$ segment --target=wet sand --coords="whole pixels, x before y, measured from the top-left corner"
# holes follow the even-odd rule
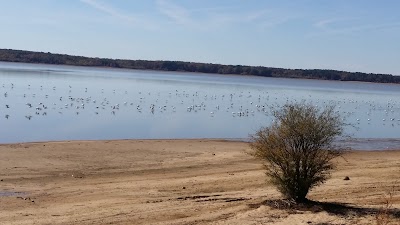
[[[353,151],[336,160],[338,167],[328,182],[310,191],[308,198],[321,203],[317,206],[305,209],[278,209],[265,202],[281,198],[279,194],[266,180],[261,163],[247,154],[250,149],[247,143],[234,141],[212,140],[120,140],[118,141],[82,141],[29,143],[0,145],[0,224],[316,224],[376,224],[375,215],[384,204],[385,194],[394,187],[394,194],[392,198],[391,224],[400,224],[400,150],[382,151]],[[334,203],[332,208],[323,208],[327,203]],[[351,180],[344,180],[344,176],[349,176]]]

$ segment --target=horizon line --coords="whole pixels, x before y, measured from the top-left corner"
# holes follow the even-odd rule
[[[106,57],[88,56],[70,54],[62,53],[56,53],[48,51],[40,51],[16,49],[0,48],[0,50],[22,51],[35,53],[39,53],[59,55],[64,55],[76,57],[95,58],[99,59],[118,60],[138,61],[163,62],[177,62],[190,63],[207,64],[225,66],[230,66],[253,67],[257,67],[274,69],[295,70],[314,70],[333,71],[351,73],[359,73],[375,75],[381,75],[400,76],[400,74],[398,75],[393,74],[389,73],[374,73],[370,72],[350,71],[334,69],[308,68],[292,68],[276,67],[256,65],[230,64],[217,63],[205,62],[199,62],[179,60],[165,60],[157,59],[159,60],[137,59],[115,58],[110,57]],[[52,64],[55,65],[63,65],[61,64]],[[4,62],[10,62],[8,61],[1,61]],[[132,68],[125,68],[128,69],[134,69]],[[51,64],[49,63],[43,63],[46,64]]]

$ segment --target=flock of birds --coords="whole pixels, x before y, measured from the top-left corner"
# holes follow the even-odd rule
[[[57,87],[54,86],[50,88],[53,92],[48,92],[49,88],[45,88],[42,84],[39,88],[29,85],[14,92],[16,85],[12,83],[8,85],[3,83],[2,88],[8,90],[4,92],[5,109],[0,111],[5,112],[5,118],[9,120],[14,108],[20,109],[22,101],[27,100],[23,103],[25,106],[25,118],[30,120],[36,116],[45,116],[51,113],[57,112],[58,114],[62,114],[66,112],[74,111],[74,114],[78,115],[86,109],[90,109],[94,115],[108,113],[115,116],[121,109],[132,109],[139,113],[148,112],[152,114],[169,112],[176,113],[178,108],[185,112],[192,113],[204,112],[210,109],[209,114],[212,118],[222,108],[218,104],[212,107],[207,107],[207,101],[217,101],[218,95],[208,95],[200,96],[199,92],[190,93],[185,91],[174,90],[173,92],[165,93],[156,92],[156,93],[140,91],[130,96],[127,90],[121,91],[114,89],[108,91],[103,89],[99,92],[95,94],[97,98],[89,95],[88,87],[79,90],[81,96],[78,97],[73,95],[74,88],[68,84],[68,95],[57,95]],[[231,112],[232,117],[243,117],[254,116],[255,110],[265,113],[267,109],[266,105],[259,105],[255,104],[255,109],[244,108],[243,105],[237,106],[233,103],[235,94],[230,94],[229,96],[221,95],[222,100],[229,100],[231,103],[226,108],[226,112]],[[122,92],[126,97],[114,97]],[[152,99],[153,102],[147,104],[146,99]],[[129,99],[130,97],[131,101],[118,101],[121,99]],[[243,97],[243,93],[239,93],[239,98]],[[261,96],[257,97],[260,103]],[[182,99],[177,102],[176,98]],[[171,102],[177,105],[170,105]],[[49,98],[53,101],[49,103]],[[116,100],[111,103],[111,99]],[[175,100],[171,100],[174,96]],[[251,106],[254,103],[250,102]]]
[[[10,83],[5,83],[1,86],[3,91],[2,102],[5,102],[0,112],[8,120],[16,117],[31,120],[39,116],[72,114],[79,115],[83,113],[94,115],[107,115],[116,116],[122,111],[126,113],[150,114],[183,113],[192,113],[203,116],[214,117],[218,116],[241,118],[252,117],[260,115],[269,116],[270,106],[275,105],[281,105],[287,102],[295,101],[310,100],[317,105],[321,106],[329,104],[335,104],[339,112],[343,113],[344,117],[348,122],[359,124],[363,122],[370,124],[379,120],[384,125],[400,126],[400,100],[388,99],[384,102],[376,101],[372,99],[353,99],[349,98],[325,99],[322,95],[317,98],[309,94],[301,96],[290,96],[278,91],[253,90],[228,93],[224,92],[212,93],[205,91],[172,90],[166,91],[141,91],[97,88],[75,87],[67,84],[61,87],[37,85],[26,85]]]

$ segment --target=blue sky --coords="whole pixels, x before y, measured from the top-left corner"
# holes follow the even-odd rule
[[[253,65],[288,68],[316,68],[391,74],[400,75],[400,1],[396,0],[255,0],[63,0],[0,0],[0,48],[9,48],[98,57],[157,60],[173,60],[228,64]]]

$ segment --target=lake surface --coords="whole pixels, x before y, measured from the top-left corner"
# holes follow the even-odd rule
[[[355,145],[365,144],[363,148],[400,148],[400,85],[350,82],[271,78],[248,76],[162,72],[116,69],[10,63],[2,62],[0,68],[0,143],[7,143],[58,140],[141,139],[176,138],[211,138],[244,139],[261,127],[270,125],[273,119],[269,114],[270,107],[293,101],[309,101],[318,106],[334,104],[345,119],[356,127],[348,127],[346,132],[356,138]],[[376,147],[371,144],[378,143]]]

